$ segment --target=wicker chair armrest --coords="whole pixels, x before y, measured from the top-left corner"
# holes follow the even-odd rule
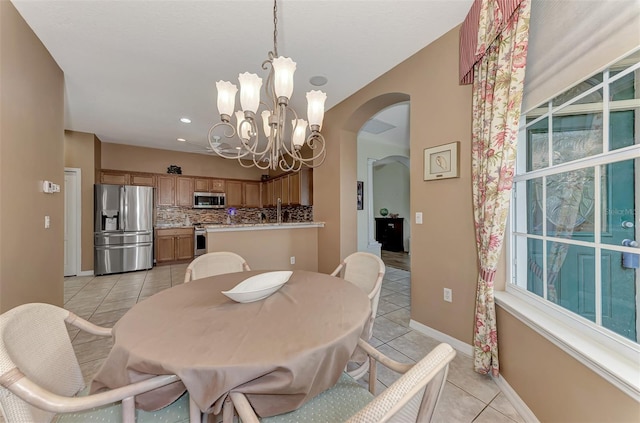
[[[259,423],[259,419],[255,413],[252,407],[244,394],[237,392],[232,392],[228,395],[230,395],[233,405],[240,419],[244,423]],[[223,423],[228,423],[227,421],[223,421]]]
[[[344,267],[346,263],[344,262],[345,261],[341,262],[335,270],[329,275],[334,276],[340,275],[339,274]]]
[[[358,341],[358,346],[364,350],[369,356],[382,364],[390,369],[403,374],[413,367],[414,363],[403,363],[396,361],[385,355],[373,347],[367,342],[360,338]]]
[[[187,267],[185,274],[184,283],[191,281],[191,279],[192,269],[188,268]]]
[[[112,328],[109,328],[98,326],[82,318],[71,312],[69,312],[68,316],[65,320],[65,322],[84,331],[95,335],[102,336],[112,336]]]
[[[25,376],[16,377],[15,373],[9,382],[1,381],[2,386],[23,400],[34,406],[46,411],[57,413],[65,413],[81,411],[117,402],[166,385],[180,381],[179,377],[175,375],[162,375],[103,392],[81,397],[68,397],[55,394],[43,388]]]

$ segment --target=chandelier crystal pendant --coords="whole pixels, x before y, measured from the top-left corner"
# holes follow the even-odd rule
[[[260,102],[260,93],[262,86],[262,80],[258,75],[245,72],[239,75],[241,110],[234,112],[237,86],[227,81],[215,82],[218,93],[217,104],[221,122],[215,124],[209,129],[208,141],[212,151],[223,158],[236,159],[243,167],[289,171],[298,171],[303,166],[316,167],[322,164],[326,156],[325,141],[320,131],[323,121],[326,96],[325,92],[313,90],[307,93],[307,121],[298,117],[296,111],[288,104],[294,89],[293,78],[297,63],[287,57],[278,56],[277,45],[277,0],[274,0],[273,15],[274,28],[273,39],[274,47],[262,65],[262,69],[269,71],[264,88],[268,102]],[[259,115],[263,125],[259,124],[257,114],[262,105],[262,110]],[[235,126],[231,123],[232,115],[235,119]],[[306,144],[304,151],[308,157],[303,157],[303,148]],[[223,137],[230,142],[222,142]]]

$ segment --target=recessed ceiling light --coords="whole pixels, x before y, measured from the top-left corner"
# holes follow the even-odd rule
[[[184,123],[191,123],[191,119],[185,117],[181,117],[183,118],[180,118],[180,121]]]
[[[186,142],[186,139],[182,138],[177,138],[177,141],[182,142]]]
[[[315,86],[321,86],[325,85],[328,81],[328,79],[327,78],[323,76],[318,75],[310,78],[310,83]]]

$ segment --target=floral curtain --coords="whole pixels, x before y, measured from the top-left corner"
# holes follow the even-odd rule
[[[530,0],[522,0],[511,16],[502,16],[502,10],[496,0],[483,0],[480,8],[477,53],[484,51],[484,55],[474,66],[472,144],[472,173],[473,199],[476,240],[480,268],[476,296],[474,339],[474,367],[477,372],[497,376],[499,372],[496,323],[493,284],[498,261],[502,248],[512,186],[525,71],[529,26]]]

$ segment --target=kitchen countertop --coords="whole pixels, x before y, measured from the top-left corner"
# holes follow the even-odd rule
[[[245,231],[250,230],[268,230],[291,229],[318,228],[324,227],[324,222],[284,222],[282,223],[256,223],[234,224],[205,224],[204,228],[209,232]]]

